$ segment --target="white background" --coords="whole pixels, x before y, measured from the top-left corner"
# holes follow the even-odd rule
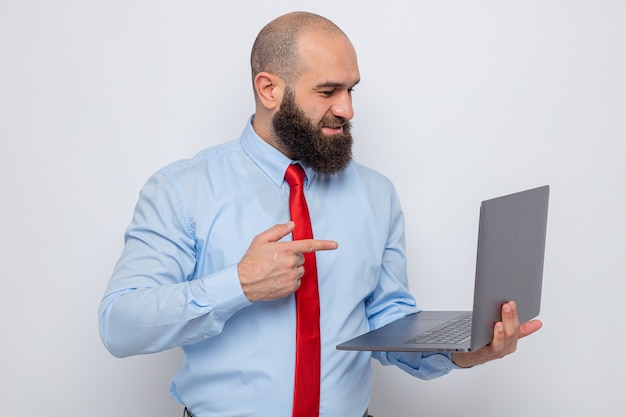
[[[541,332],[521,342],[517,353],[503,360],[433,381],[415,380],[394,367],[384,368],[376,364],[371,410],[377,417],[446,416],[468,411],[477,416],[622,415],[625,336],[623,306],[626,248],[626,170],[624,144],[626,137],[626,3],[621,1],[452,1],[388,0],[381,2],[324,0],[308,1],[187,1],[1,0],[0,5],[0,116],[1,264],[0,327],[2,331],[0,409],[1,416],[179,416],[182,409],[167,396],[167,387],[182,358],[177,351],[123,359],[112,358],[99,341],[96,311],[121,245],[140,187],[157,168],[210,146],[237,137],[254,108],[247,60],[253,39],[264,23],[285,12],[302,9],[324,14],[344,28],[358,50],[362,81],[354,94],[356,158],[389,176],[397,186],[407,218],[407,238],[411,288],[422,308],[471,308],[479,201],[543,184],[552,185]]]

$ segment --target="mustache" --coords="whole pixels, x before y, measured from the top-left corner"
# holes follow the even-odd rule
[[[332,115],[327,116],[319,123],[320,127],[331,127],[335,128],[340,127],[349,130],[351,126],[351,122],[342,117],[339,117]]]

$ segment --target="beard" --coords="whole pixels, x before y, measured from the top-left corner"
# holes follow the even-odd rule
[[[330,115],[326,117],[317,125],[306,116],[304,112],[295,102],[295,95],[292,90],[287,88],[281,106],[272,119],[272,125],[276,141],[292,158],[311,168],[315,171],[327,175],[337,173],[345,169],[352,159],[352,146],[353,140],[350,131],[351,126],[350,122],[344,119]],[[344,129],[341,133],[333,135],[327,135],[322,132],[322,126],[340,126]]]

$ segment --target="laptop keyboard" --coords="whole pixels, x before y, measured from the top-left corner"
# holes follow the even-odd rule
[[[445,323],[406,341],[407,344],[457,344],[466,340],[471,336],[472,313],[470,312]]]

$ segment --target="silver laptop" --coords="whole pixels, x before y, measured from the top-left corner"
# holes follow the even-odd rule
[[[461,352],[477,350],[492,341],[494,324],[501,320],[501,304],[512,300],[516,302],[519,318],[522,323],[537,317],[540,311],[549,193],[549,185],[489,200],[483,201],[480,210],[478,242],[474,294],[473,311],[422,311],[408,316],[336,346],[341,350]]]

